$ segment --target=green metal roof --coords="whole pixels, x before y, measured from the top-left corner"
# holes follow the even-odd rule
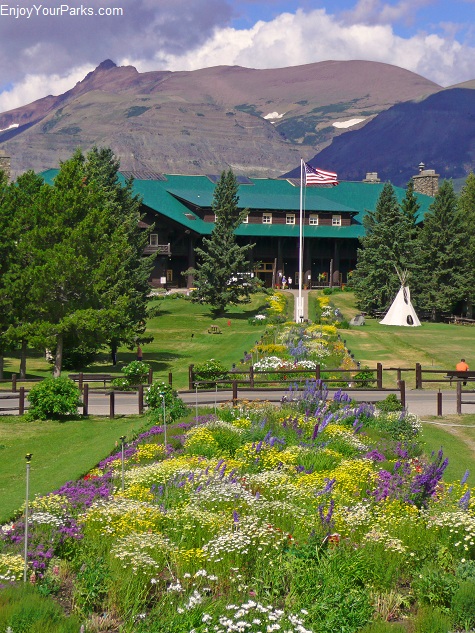
[[[155,213],[162,215],[201,235],[210,235],[215,224],[203,220],[184,203],[208,210],[212,205],[215,184],[206,176],[166,175],[164,180],[133,180],[134,192],[142,197],[143,204]],[[363,219],[368,210],[374,210],[385,183],[341,182],[337,187],[308,187],[303,190],[304,206],[305,213],[316,212],[327,212],[345,215],[351,213],[354,217],[352,226],[334,226],[324,225],[304,227],[304,237],[327,238],[333,237],[354,239],[364,235]],[[273,212],[298,212],[300,208],[300,187],[285,179],[274,179],[252,178],[249,184],[241,184],[238,189],[239,207],[258,210],[267,210]],[[298,225],[249,223],[241,225],[236,231],[237,235],[256,237],[298,236],[299,229]],[[422,220],[434,198],[425,195],[416,194],[420,206],[419,219]],[[42,173],[46,182],[52,182],[59,170],[51,169]],[[405,188],[393,187],[400,203],[405,196]]]
[[[252,184],[246,184],[240,185],[238,190],[239,200],[239,208],[246,208],[259,210],[296,211],[300,210],[300,189],[287,180],[279,179],[249,179]],[[199,176],[189,177],[184,176],[182,183],[176,180],[181,177],[176,177],[171,181],[162,183],[169,193],[200,207],[211,208],[213,200],[214,186],[208,178]],[[332,199],[325,196],[326,189],[306,188],[304,191],[305,207],[307,211],[317,212],[350,213],[354,214],[358,213],[358,209],[351,205],[342,203],[337,199]]]

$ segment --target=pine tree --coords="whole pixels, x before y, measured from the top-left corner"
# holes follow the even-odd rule
[[[62,369],[64,344],[73,345],[86,351],[97,350],[105,345],[126,343],[131,346],[143,335],[147,311],[148,277],[152,263],[149,258],[142,258],[145,236],[138,227],[140,200],[133,196],[130,183],[122,184],[118,178],[118,164],[109,150],[93,150],[86,157],[79,151],[61,165],[53,185],[45,184],[39,176],[25,173],[13,187],[9,204],[3,205],[1,217],[9,216],[14,240],[10,240],[10,264],[3,281],[7,292],[10,327],[6,332],[38,348],[55,350],[54,376],[59,375]]]
[[[458,205],[462,227],[462,232],[466,239],[464,246],[464,261],[465,265],[464,276],[464,295],[466,299],[467,307],[467,318],[473,318],[474,311],[473,307],[475,303],[475,270],[473,263],[475,260],[475,175],[472,171],[468,176],[458,198]]]
[[[364,237],[360,238],[361,247],[358,251],[358,261],[353,277],[354,286],[359,308],[369,312],[386,309],[390,304],[400,285],[396,269],[409,269],[413,267],[411,253],[411,242],[415,235],[415,219],[418,211],[417,202],[413,196],[413,188],[409,190],[403,203],[399,205],[394,189],[390,183],[386,183],[383,187],[374,211],[369,211],[363,221],[366,232]]]
[[[420,234],[418,254],[418,274],[414,275],[413,282],[418,307],[431,313],[432,320],[439,320],[444,313],[450,313],[457,302],[464,298],[464,283],[466,253],[464,246],[465,238],[462,225],[462,217],[458,210],[457,200],[451,181],[444,181],[441,185],[437,194],[424,219],[424,225]]]
[[[249,296],[255,289],[256,281],[251,275],[251,265],[248,259],[248,255],[254,245],[239,246],[236,241],[235,230],[241,224],[247,212],[238,208],[238,184],[232,170],[222,173],[215,189],[212,207],[215,216],[215,225],[210,238],[203,238],[203,247],[195,249],[199,259],[197,267],[184,274],[194,274],[194,283],[196,287],[192,294],[192,301],[210,304],[215,316],[222,315],[227,305],[244,303],[249,301]]]

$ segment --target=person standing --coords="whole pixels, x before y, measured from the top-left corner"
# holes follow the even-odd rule
[[[464,358],[462,358],[456,365],[456,371],[461,372],[466,372],[470,369]],[[468,381],[464,380],[463,384],[464,386],[468,383],[466,382]]]
[[[290,290],[292,287],[292,279],[289,275],[288,282],[288,286]]]
[[[287,282],[287,279],[284,275],[282,278],[282,289],[286,289],[285,288]]]

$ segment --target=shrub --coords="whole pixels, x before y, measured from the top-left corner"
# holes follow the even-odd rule
[[[165,414],[167,421],[171,422],[185,415],[188,411],[187,407],[181,399],[177,397],[177,393],[173,390],[171,386],[161,381],[157,381],[150,385],[145,395],[145,402],[148,406],[152,414],[152,417],[158,421],[163,419],[163,394],[165,402]]]
[[[211,359],[203,363],[197,364],[194,367],[194,374],[195,380],[200,382],[205,381],[212,381],[205,386],[211,386],[215,381],[224,379],[228,376],[228,371],[224,365],[221,362],[214,359]]]
[[[371,387],[375,383],[374,372],[365,365],[359,372],[355,374],[354,379],[362,382],[356,383],[358,387],[363,388]]]
[[[398,411],[402,411],[403,407],[395,394],[390,394],[383,400],[377,403],[378,408],[381,412],[385,413]]]
[[[80,397],[80,391],[73,381],[64,377],[59,377],[55,378],[47,378],[33,387],[29,393],[28,398],[29,402],[28,419],[60,419],[66,416],[76,415],[78,406],[81,404]]]
[[[124,390],[132,389],[135,386],[146,383],[148,379],[148,374],[150,369],[149,365],[141,361],[133,361],[121,369],[124,377],[119,378],[112,380],[112,386],[119,389]]]

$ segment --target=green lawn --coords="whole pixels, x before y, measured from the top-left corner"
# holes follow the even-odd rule
[[[423,424],[423,436],[426,446],[426,452],[429,456],[432,451],[436,452],[442,447],[445,456],[449,458],[449,464],[444,477],[446,481],[456,481],[461,479],[467,470],[471,471],[468,482],[471,487],[475,486],[475,414],[460,416],[448,416],[444,419],[432,418]]]
[[[155,337],[151,343],[142,346],[143,352],[143,360],[151,365],[156,378],[167,380],[169,371],[173,373],[173,384],[175,388],[186,388],[188,384],[188,364],[201,362],[214,358],[221,361],[228,367],[238,363],[245,351],[249,351],[265,330],[265,326],[248,324],[248,319],[264,307],[268,295],[261,293],[251,297],[251,302],[243,306],[229,308],[224,318],[212,319],[209,306],[192,303],[181,295],[173,295],[160,299],[152,300],[151,305],[159,308],[160,314],[148,322],[147,333]],[[114,368],[106,354],[102,354],[98,362],[86,370],[90,372],[120,374],[120,368],[136,358],[135,351],[122,348],[118,354],[119,364]],[[29,377],[42,377],[50,374],[50,367],[41,354],[31,352],[27,364],[27,373]],[[19,372],[19,361],[17,356],[5,359],[5,378]],[[222,334],[211,334],[207,332],[211,325],[218,325]],[[293,308],[293,297],[289,295],[292,300],[289,304],[288,311],[291,315]]]
[[[378,361],[385,367],[414,367],[418,361],[424,369],[437,369],[446,370],[453,369],[462,356],[475,368],[475,327],[440,323],[422,323],[421,327],[391,327],[382,325],[375,319],[366,317],[366,325],[342,330],[341,335],[346,341],[347,346],[361,364],[374,367]],[[348,321],[358,313],[352,292],[339,292],[332,295],[331,300],[342,312]],[[413,386],[414,374],[403,374],[409,387]],[[449,389],[448,383],[434,384],[434,388],[441,386]],[[387,376],[394,382],[395,373]]]
[[[144,426],[144,419],[137,416],[110,418],[93,418],[69,421],[64,423],[49,421],[27,422],[15,416],[1,416],[0,424],[0,524],[13,516],[25,499],[25,491],[26,453],[32,453],[30,481],[30,498],[37,494],[45,494],[57,488],[69,480],[74,480],[82,476],[113,451],[116,444],[121,436],[131,437]]]

